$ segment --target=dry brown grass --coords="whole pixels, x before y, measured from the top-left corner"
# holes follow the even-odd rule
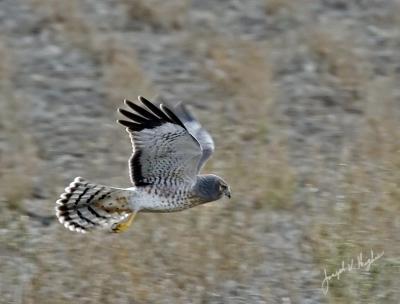
[[[227,119],[231,120],[230,125],[234,123],[240,123],[241,128],[236,128],[235,133],[239,133],[243,139],[257,138],[262,140],[266,138],[267,130],[267,125],[270,121],[268,116],[273,110],[276,91],[272,81],[272,72],[268,58],[268,48],[263,44],[251,41],[229,38],[216,34],[208,36],[201,34],[194,33],[186,39],[184,47],[194,55],[194,60],[197,60],[201,68],[200,72],[211,84],[216,95],[222,96],[229,101],[222,105],[221,111],[227,113]]]
[[[187,16],[189,4],[189,0],[174,0],[170,1],[154,0],[147,1],[139,0],[120,0],[126,7],[126,12],[129,22],[137,22],[146,25],[155,30],[179,30],[183,28],[187,21]]]
[[[370,272],[366,271],[356,271],[344,274],[339,281],[333,280],[330,285],[329,296],[332,303],[358,303],[359,299],[368,299],[373,302],[378,302],[382,301],[393,302],[398,298],[398,292],[394,292],[399,283],[398,278],[400,263],[398,258],[400,251],[398,233],[399,223],[398,219],[400,194],[400,148],[398,132],[400,126],[398,118],[399,114],[394,111],[396,99],[393,95],[394,80],[389,77],[366,83],[365,91],[368,97],[366,103],[363,124],[360,128],[358,139],[353,143],[348,143],[343,154],[337,184],[339,191],[333,201],[326,201],[331,207],[324,216],[315,217],[311,235],[316,249],[315,256],[318,263],[330,273],[340,268],[342,261],[349,262],[357,257],[361,252],[368,257],[372,249],[376,255],[384,251],[384,257],[375,263]],[[380,290],[379,295],[374,291]]]
[[[101,62],[103,73],[103,79],[105,86],[105,91],[113,109],[117,105],[121,105],[123,100],[126,98],[136,98],[137,95],[150,96],[155,96],[155,90],[152,86],[151,82],[146,75],[145,71],[140,66],[137,55],[134,49],[123,46],[123,43],[119,43],[115,41],[106,41],[102,49]]]
[[[21,293],[21,287],[20,283],[25,277],[25,270],[22,266],[22,261],[19,257],[20,247],[24,248],[24,243],[27,238],[25,208],[24,204],[25,200],[31,197],[34,183],[34,178],[37,174],[38,161],[37,148],[33,140],[28,127],[25,123],[25,111],[24,104],[15,92],[14,80],[16,61],[5,37],[0,37],[0,216],[0,225],[1,229],[0,238],[1,247],[0,278],[0,292],[4,302],[19,301]]]
[[[311,51],[316,57],[315,62],[319,63],[318,69],[324,74],[335,76],[342,88],[355,91],[359,94],[361,89],[367,80],[370,73],[369,66],[357,47],[356,41],[352,38],[350,34],[342,34],[345,30],[336,24],[325,24],[318,29],[305,28],[305,37],[307,44]]]
[[[14,209],[19,209],[21,205],[22,200],[31,194],[33,182],[32,179],[35,174],[37,158],[36,148],[29,133],[24,123],[24,110],[18,97],[14,92],[13,80],[14,74],[14,62],[11,51],[8,47],[6,38],[1,37],[0,42],[0,99],[2,100],[0,110],[0,128],[1,132],[0,139],[0,199],[4,200],[9,208]]]
[[[104,91],[107,97],[110,101],[110,106],[113,110],[117,105],[121,105],[124,98],[135,98],[139,94],[146,96],[154,96],[156,93],[152,85],[145,72],[140,65],[135,49],[127,46],[124,41],[114,37],[110,37],[107,31],[101,31],[97,29],[96,25],[91,23],[90,19],[85,18],[84,5],[81,1],[76,0],[64,2],[49,0],[32,0],[32,6],[38,10],[44,10],[48,21],[62,38],[60,41],[70,43],[74,46],[90,54],[100,65],[103,77]],[[157,6],[153,6],[146,2],[138,1],[124,1],[125,5],[129,5],[128,14],[135,13],[146,19],[163,21],[157,13],[161,9],[165,6],[173,10],[179,3],[163,5],[164,1]],[[147,9],[149,13],[144,13]]]
[[[216,129],[222,138],[216,141],[220,143],[217,157],[225,161],[214,164],[214,169],[221,170],[221,174],[229,176],[233,188],[237,195],[237,202],[249,202],[254,209],[264,208],[289,208],[292,204],[292,195],[295,188],[295,174],[288,161],[287,148],[285,136],[272,126],[278,121],[280,115],[275,108],[276,89],[273,83],[271,65],[268,54],[268,45],[246,40],[231,39],[217,35],[207,37],[201,36],[189,37],[185,47],[192,52],[202,68],[201,72],[212,85],[217,96],[221,96],[228,101],[215,110],[220,113]],[[248,211],[252,213],[251,207]]]
[[[248,102],[254,100],[262,105],[270,103],[274,94],[271,79],[272,75],[270,66],[268,59],[268,50],[263,44],[252,41],[223,37],[220,35],[212,35],[208,37],[191,37],[187,43],[193,48],[193,52],[198,56],[199,60],[204,60],[203,65],[203,73],[215,86],[216,90],[226,95],[238,98],[248,98]],[[206,47],[200,47],[201,44],[206,45]],[[247,105],[243,103],[243,108]]]
[[[246,281],[256,269],[258,262],[261,258],[260,249],[246,229],[252,221],[251,217],[242,218],[228,202],[220,202],[219,205],[194,209],[180,214],[141,214],[128,233],[119,235],[90,234],[86,235],[72,234],[59,225],[50,229],[41,229],[34,238],[22,239],[10,233],[8,243],[13,239],[19,240],[15,247],[10,247],[9,250],[18,250],[24,264],[34,268],[24,284],[23,303],[31,301],[45,303],[51,298],[51,303],[65,303],[77,298],[88,303],[101,303],[130,302],[140,303],[183,302],[202,303],[221,288],[221,284],[230,280],[245,284]],[[29,229],[29,223],[21,223],[21,227],[14,227],[14,231],[22,234]],[[8,273],[18,277],[18,269],[12,271],[7,269]],[[17,281],[18,288],[23,284]]]
[[[224,159],[223,163],[213,162],[210,167],[227,177],[233,188],[234,198],[231,202],[224,201],[190,210],[180,214],[142,214],[127,234],[115,236],[100,234],[84,235],[72,234],[59,225],[50,229],[40,228],[32,239],[22,237],[30,228],[29,223],[21,221],[18,226],[9,226],[9,232],[2,239],[7,243],[18,240],[15,244],[7,249],[11,252],[18,250],[22,263],[33,269],[28,276],[22,277],[19,269],[12,265],[3,270],[10,274],[10,286],[15,279],[21,302],[38,302],[67,303],[77,298],[86,303],[113,303],[120,302],[157,303],[165,301],[203,303],[221,290],[226,282],[233,281],[244,285],[254,273],[263,255],[263,250],[255,236],[254,228],[255,215],[263,208],[281,208],[289,205],[294,183],[294,176],[288,167],[284,143],[267,134],[267,123],[263,120],[268,114],[271,90],[265,88],[270,87],[268,70],[261,49],[250,50],[240,43],[243,52],[251,52],[244,60],[255,61],[248,65],[235,62],[241,51],[237,48],[235,56],[226,61],[217,54],[212,55],[220,69],[227,71],[233,82],[230,87],[229,81],[213,78],[211,70],[207,71],[209,79],[225,87],[233,101],[234,116],[223,116],[219,124],[222,136],[244,121],[237,135],[218,146],[219,154],[216,158]],[[142,73],[131,49],[109,48],[101,54],[101,61],[106,69],[104,74],[108,98],[115,100],[120,100],[148,87],[148,82],[143,82]],[[240,102],[247,100],[249,107],[257,107],[259,121],[253,122],[251,111]],[[247,81],[240,80],[240,74],[246,75]],[[238,142],[245,143],[249,149],[244,149]],[[258,82],[258,88],[251,80]]]
[[[49,0],[30,0],[31,6],[44,17],[44,19],[48,25],[51,25],[57,36],[60,36],[57,41],[67,41],[80,48],[89,51],[93,54],[97,54],[98,48],[96,30],[95,26],[85,17],[84,6],[82,1],[76,0],[67,1]]]
[[[7,202],[16,202],[2,207],[0,240],[5,244],[1,254],[10,258],[0,264],[1,277],[0,292],[4,298],[23,303],[70,303],[78,300],[84,303],[207,303],[214,293],[221,293],[224,284],[232,280],[246,286],[266,257],[259,242],[264,224],[258,222],[260,212],[278,212],[282,209],[289,210],[293,203],[292,195],[298,190],[295,169],[290,165],[285,135],[279,132],[278,114],[274,106],[277,94],[272,73],[274,63],[270,61],[268,45],[213,34],[202,36],[191,35],[185,46],[202,68],[199,74],[212,86],[215,99],[227,101],[209,105],[209,111],[200,118],[216,138],[217,150],[207,169],[225,177],[232,187],[233,199],[199,207],[179,214],[142,214],[127,233],[120,235],[91,234],[81,235],[71,233],[59,225],[48,227],[33,227],[31,222],[17,211],[21,201],[31,193],[32,177],[35,173],[36,146],[21,124],[13,124],[9,118],[21,113],[17,96],[13,96],[9,59],[0,61],[3,99],[14,101],[2,109],[1,134],[9,143],[7,153],[0,154],[0,186]],[[398,219],[400,193],[399,120],[399,114],[394,111],[396,98],[391,95],[397,83],[390,78],[372,81],[368,80],[369,67],[353,42],[328,29],[305,29],[309,38],[306,43],[315,57],[320,75],[333,75],[336,81],[333,85],[346,90],[355,90],[365,98],[361,106],[365,116],[358,139],[345,145],[338,174],[336,198],[310,194],[310,199],[316,201],[314,219],[307,233],[315,249],[314,254],[317,267],[332,272],[344,261],[354,258],[360,253],[385,251],[385,255],[370,272],[344,274],[340,281],[332,281],[328,296],[332,303],[356,303],[360,299],[393,302],[397,300],[399,256]],[[32,0],[35,5],[48,11],[48,19],[66,42],[96,56],[101,67],[104,90],[113,107],[125,97],[141,94],[150,96],[155,93],[153,86],[141,67],[138,57],[134,50],[118,41],[105,39],[85,17],[79,1]],[[129,17],[155,29],[178,30],[185,26],[188,1],[124,1]],[[266,12],[271,15],[292,9],[291,1],[267,1]],[[313,182],[316,188],[326,169],[322,162]],[[11,52],[5,47],[0,49],[1,58]]]
[[[224,139],[223,143],[218,147],[221,151],[218,157],[224,161],[216,166],[221,166],[221,172],[228,177],[233,189],[235,193],[234,202],[249,204],[248,212],[253,213],[257,209],[287,209],[291,207],[293,203],[292,196],[295,190],[296,184],[296,178],[295,173],[288,160],[287,142],[278,136],[270,134],[262,146],[257,140],[251,139],[244,140],[243,138],[232,136]]]
[[[292,1],[288,0],[265,0],[264,3],[265,7],[265,11],[267,15],[275,15],[283,11],[287,11],[291,13],[293,13],[296,8],[298,9],[298,4]],[[295,1],[298,2],[300,1]]]

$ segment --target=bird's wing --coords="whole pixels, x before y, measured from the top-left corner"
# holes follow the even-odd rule
[[[187,128],[183,123],[168,107],[161,105],[159,108],[143,97],[138,97],[143,106],[137,105],[130,101],[125,100],[125,104],[131,108],[132,112],[119,108],[119,112],[130,120],[118,120],[118,123],[126,127],[132,141],[133,153],[129,161],[131,181],[137,186],[141,186],[151,184],[162,184],[168,181],[173,184],[184,182],[194,182],[199,169],[199,162],[202,156],[202,152],[200,144],[189,132]]]
[[[199,122],[184,104],[181,102],[174,107],[174,113],[178,116],[192,136],[198,141],[202,149],[202,155],[198,165],[199,172],[204,165],[206,161],[210,158],[214,151],[215,147],[214,142],[211,136],[207,131],[207,130],[203,128]]]
[[[161,97],[158,97],[156,103],[161,105],[161,102],[165,104],[172,109],[176,115],[181,121],[189,132],[199,143],[202,151],[202,155],[198,165],[198,171],[200,171],[206,162],[211,156],[214,152],[215,148],[214,142],[211,136],[205,128],[203,128],[199,121],[195,117],[189,109],[181,102],[180,102],[173,106],[168,102],[164,101]]]

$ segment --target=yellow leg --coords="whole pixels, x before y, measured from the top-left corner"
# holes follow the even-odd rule
[[[137,213],[136,212],[132,212],[126,219],[125,218],[122,222],[114,224],[111,229],[113,233],[118,233],[126,231],[130,226],[132,223]]]

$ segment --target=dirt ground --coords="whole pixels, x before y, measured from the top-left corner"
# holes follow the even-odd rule
[[[400,293],[400,2],[396,0],[251,0],[247,1],[163,0],[2,0],[0,8],[0,303],[399,303]],[[125,234],[113,235],[100,232],[82,235],[68,231],[55,220],[54,207],[59,194],[78,175],[97,183],[129,188],[127,161],[132,149],[127,134],[115,121],[124,98],[134,100],[139,95],[184,102],[190,106],[215,139],[216,151],[204,170],[223,176],[231,186],[234,199],[220,201],[175,214],[139,214],[135,223]]]

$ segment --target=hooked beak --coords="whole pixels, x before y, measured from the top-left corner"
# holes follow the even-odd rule
[[[231,197],[231,192],[229,187],[225,189],[223,193],[224,195],[230,199]]]

